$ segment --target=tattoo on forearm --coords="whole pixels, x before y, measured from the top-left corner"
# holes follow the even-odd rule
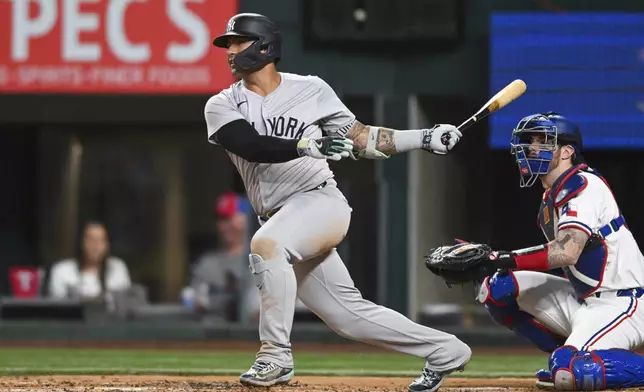
[[[558,245],[558,246],[560,250],[565,250],[565,246],[572,238],[573,237],[569,234],[566,234],[564,238],[560,240],[559,239],[554,242]]]
[[[346,137],[354,141],[354,147],[359,150],[362,150],[366,148],[369,131],[369,127],[363,124],[358,121],[356,121],[352,128],[348,132]]]
[[[566,229],[559,233],[559,237],[549,244],[548,259],[550,268],[553,269],[569,266],[574,264],[577,260],[584,248],[588,237],[584,232],[576,229]]]
[[[378,135],[378,144],[377,149],[381,152],[385,154],[392,154],[396,152],[395,143],[395,131],[390,129],[384,128],[379,128]]]
[[[573,241],[581,252],[585,247],[589,237],[585,234],[577,230],[576,235],[573,235]]]
[[[381,152],[388,155],[396,153],[395,142],[395,130],[387,128],[380,127],[378,128],[377,139],[378,141],[376,149]],[[348,133],[346,137],[353,140],[355,149],[362,150],[366,148],[370,130],[370,127],[363,124],[357,121]]]
[[[571,264],[568,256],[564,254],[560,253],[549,252],[548,257],[549,268],[551,269],[555,269],[568,266]]]

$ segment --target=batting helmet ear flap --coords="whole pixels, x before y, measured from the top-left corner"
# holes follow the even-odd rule
[[[277,63],[280,59],[279,54],[280,53],[279,42],[273,42],[266,44],[262,44],[261,40],[256,40],[247,48],[234,57],[233,61],[236,66],[242,69],[249,70],[258,69],[271,62]]]

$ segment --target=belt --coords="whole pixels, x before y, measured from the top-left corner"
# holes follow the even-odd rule
[[[306,191],[306,192],[316,190],[322,189],[322,188],[326,187],[327,183],[326,179],[325,181],[320,184],[317,186],[313,188]]]
[[[644,293],[644,288],[635,288],[631,289],[626,289],[614,291],[597,292],[592,295],[597,298],[604,297],[604,298],[609,297],[631,297],[640,298]]]
[[[259,219],[266,221],[276,214],[281,208],[282,207],[278,207],[278,208],[272,210],[262,216],[259,216]],[[325,181],[313,188],[309,189],[304,192],[307,192],[317,190],[324,188],[328,183],[326,180]]]
[[[272,210],[265,214],[259,217],[263,220],[266,221],[277,213],[281,208],[282,207],[280,207],[273,210]]]

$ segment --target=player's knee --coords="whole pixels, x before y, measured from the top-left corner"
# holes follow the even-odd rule
[[[251,253],[260,256],[264,260],[271,260],[275,258],[278,254],[278,245],[276,241],[270,238],[259,236],[257,237],[253,237],[250,244],[250,249]]]
[[[271,266],[266,261],[274,258],[277,253],[277,244],[274,240],[264,237],[254,237],[251,241],[250,248],[251,252],[249,256],[249,264],[256,286],[261,289],[265,278],[265,273]]]
[[[498,324],[508,328],[529,341],[543,351],[550,353],[557,348],[563,343],[562,338],[554,334],[535,321],[533,316],[521,310],[516,299],[519,292],[519,288],[516,278],[512,272],[499,272],[492,276],[485,279],[481,286],[477,297],[478,301],[485,305],[486,309],[493,320]]]
[[[259,254],[251,253],[249,256],[249,267],[253,275],[254,280],[257,287],[261,289],[264,281],[266,272],[272,269],[279,269],[290,268],[290,265],[286,258],[280,259],[279,258],[268,261],[265,261],[263,257]]]
[[[480,303],[485,305],[488,312],[493,320],[498,324],[504,326],[509,327],[509,322],[512,318],[519,310],[515,300],[515,294],[517,290],[515,282],[509,274],[503,274],[497,273],[490,277],[486,277],[479,288],[477,299]]]
[[[490,304],[500,306],[516,305],[516,301],[519,291],[519,287],[516,279],[512,271],[501,271],[496,273],[491,277],[486,277],[480,287],[477,299],[481,304]]]
[[[462,360],[462,363],[466,363],[470,359],[472,355],[472,351],[470,347],[462,341],[455,336],[452,343],[450,347],[453,347],[454,352],[453,357],[459,360]]]
[[[257,287],[261,289],[265,277],[265,273],[267,269],[266,264],[263,259],[260,255],[251,253],[249,256],[249,263],[250,269],[253,275],[253,278]]]

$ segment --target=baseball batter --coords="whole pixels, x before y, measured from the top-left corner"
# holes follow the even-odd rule
[[[275,66],[280,60],[281,36],[275,24],[261,14],[238,14],[230,19],[225,33],[214,40],[215,46],[227,49],[229,65],[240,81],[209,99],[205,107],[208,141],[223,146],[241,174],[251,203],[260,220],[261,227],[252,238],[249,260],[261,300],[259,331],[261,347],[251,368],[239,378],[245,385],[266,386],[287,383],[294,375],[290,339],[296,297],[341,336],[427,359],[422,375],[408,386],[410,391],[435,391],[449,372],[462,369],[471,357],[471,349],[454,336],[415,323],[396,312],[363,299],[335,249],[347,234],[352,210],[338,188],[327,161],[349,158],[385,159],[392,154],[418,149],[444,154],[452,149],[462,135],[453,125],[439,125],[432,129],[400,131],[361,124],[339,99],[330,86],[318,77],[278,72]]]
[[[530,186],[540,179],[545,189],[539,215],[539,225],[549,243],[510,252],[489,252],[478,268],[502,269],[484,280],[477,299],[485,305],[494,320],[522,336],[544,351],[550,353],[549,369],[537,371],[537,387],[564,390],[602,390],[644,386],[644,358],[632,351],[644,343],[644,306],[640,303],[644,288],[644,258],[625,220],[605,179],[596,171],[588,167],[582,158],[582,140],[579,128],[563,116],[552,112],[528,116],[521,120],[513,132],[511,147],[521,174],[521,187]],[[473,252],[485,245],[465,244],[451,248],[454,255]],[[449,248],[441,251],[449,259]]]

